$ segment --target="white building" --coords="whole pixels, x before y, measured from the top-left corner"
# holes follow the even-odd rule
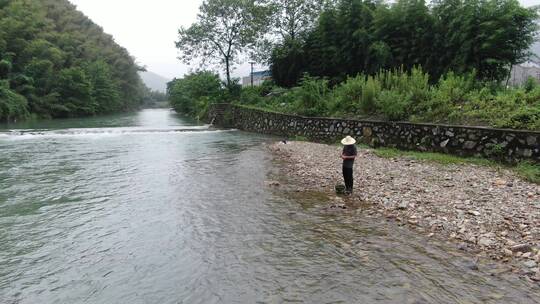
[[[242,86],[245,87],[251,86],[251,80],[252,76],[253,76],[253,86],[257,86],[261,85],[264,81],[269,80],[271,80],[271,75],[270,71],[266,70],[266,71],[253,72],[253,75],[251,76],[252,75],[248,76],[242,78]]]
[[[530,77],[534,78],[540,81],[540,65],[536,63],[532,62],[527,62],[513,67],[511,72],[511,76],[509,82],[509,86],[519,86],[525,83],[526,80]]]

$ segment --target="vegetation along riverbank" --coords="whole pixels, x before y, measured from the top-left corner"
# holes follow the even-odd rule
[[[191,73],[168,84],[171,103],[177,111],[203,117],[209,103],[228,101],[274,111],[308,116],[369,119],[490,126],[501,128],[540,130],[540,86],[534,77],[513,88],[508,85],[512,67],[529,60],[538,61],[538,56],[530,51],[537,32],[538,8],[524,8],[516,0],[464,1],[439,1],[429,4],[425,1],[401,0],[391,4],[375,1],[347,0],[330,1],[328,5],[318,6],[316,1],[269,1],[269,6],[257,1],[248,5],[238,1],[218,2],[209,0],[201,7],[199,18],[191,27],[180,29],[177,46],[184,61],[188,63],[199,57],[222,68],[228,79],[222,85],[218,73],[203,70]],[[258,87],[241,86],[229,74],[241,54],[251,54],[254,60],[270,67],[271,80]],[[245,31],[236,35],[236,29],[244,23]]]
[[[94,23],[67,0],[13,0],[0,2],[0,122],[26,119],[30,117],[56,118],[86,116],[134,110],[155,99],[155,92],[151,92],[143,83],[138,73],[143,68],[137,65],[127,50],[116,43],[112,36],[105,34],[102,28]]]
[[[306,142],[290,142],[286,144],[276,143],[269,147],[277,160],[281,163],[280,170],[291,182],[298,192],[319,191],[333,197],[333,204],[328,208],[342,212],[358,212],[363,215],[374,215],[394,221],[437,239],[449,239],[460,249],[480,258],[489,258],[505,264],[510,268],[493,265],[493,274],[511,269],[529,279],[540,281],[540,185],[526,181],[514,172],[505,168],[492,166],[481,160],[469,160],[434,154],[422,154],[426,157],[386,149],[380,150],[362,148],[354,168],[355,192],[351,197],[335,197],[334,186],[342,181],[341,170],[340,147]]]

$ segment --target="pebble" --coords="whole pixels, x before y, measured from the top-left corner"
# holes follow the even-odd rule
[[[533,268],[537,266],[537,263],[536,262],[532,260],[529,260],[523,263],[526,267],[531,268]]]
[[[486,237],[480,237],[480,239],[478,241],[478,245],[488,247],[488,246],[492,246],[495,242],[494,240]]]
[[[403,201],[398,205],[398,209],[403,210],[407,209],[409,206],[409,202],[405,201]]]
[[[432,162],[416,161],[412,166],[411,161],[398,156],[392,159],[380,158],[371,149],[360,149],[360,154],[355,163],[355,194],[346,200],[358,199],[370,203],[368,208],[384,217],[397,221],[401,224],[409,222],[411,230],[426,227],[426,235],[446,238],[458,243],[465,242],[468,249],[488,255],[498,260],[502,258],[517,271],[523,267],[524,256],[538,265],[540,261],[540,253],[533,251],[532,243],[540,247],[540,231],[538,227],[540,216],[539,185],[527,182],[508,170],[472,165],[440,165]],[[342,183],[340,154],[341,146],[318,144],[306,142],[291,142],[286,145],[275,145],[274,156],[285,164],[279,169],[302,189],[333,192],[333,188],[336,183]],[[357,216],[366,216],[371,210],[365,210]]]
[[[475,216],[479,216],[481,213],[477,211],[473,210],[469,210],[468,212],[467,210],[467,213]]]
[[[479,269],[478,265],[476,265],[478,264],[474,262],[470,262],[465,265],[465,266],[470,269],[473,270],[478,271]]]
[[[511,247],[511,250],[514,252],[522,252],[520,253],[528,252],[532,251],[532,247],[530,245],[526,244],[519,244]]]

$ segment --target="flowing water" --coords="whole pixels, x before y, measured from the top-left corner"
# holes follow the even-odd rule
[[[216,130],[179,117],[169,110],[145,110],[138,113],[119,116],[32,123],[12,126],[0,132],[0,303],[277,303],[294,302],[317,303],[533,303],[540,298],[539,287],[511,276],[490,276],[486,271],[491,265],[481,265],[480,271],[470,269],[470,258],[385,221],[345,213],[329,214],[320,211],[326,203],[322,197],[293,198],[269,187],[265,182],[273,176],[272,161],[262,144],[272,139],[232,130]]]

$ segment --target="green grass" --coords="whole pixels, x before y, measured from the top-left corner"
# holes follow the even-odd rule
[[[310,140],[307,137],[298,135],[294,137],[293,140],[296,141],[301,141],[306,142]]]
[[[447,165],[474,164],[476,165],[487,166],[498,169],[505,168],[512,170],[519,176],[530,182],[540,184],[540,165],[530,162],[522,162],[516,165],[507,165],[491,160],[474,157],[462,157],[440,153],[409,151],[404,151],[392,148],[379,148],[373,149],[373,153],[378,156],[384,158],[395,158],[402,157],[416,160],[427,161]]]
[[[540,166],[539,164],[535,164],[531,162],[521,162],[512,169],[516,172],[516,173],[522,177],[527,180],[535,183],[540,184]]]
[[[408,151],[404,151],[393,148],[379,148],[374,150],[374,152],[377,156],[385,158],[406,157],[411,159],[429,161],[433,162],[447,165],[454,164],[472,164],[493,166],[500,165],[495,162],[485,159],[473,157],[461,157],[447,154],[439,153],[428,152]]]

